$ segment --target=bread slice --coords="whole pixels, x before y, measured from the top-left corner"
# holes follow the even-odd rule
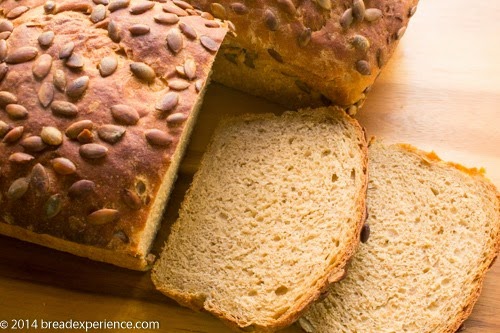
[[[371,235],[367,243],[362,244],[351,262],[345,279],[331,287],[329,296],[323,301],[314,305],[299,322],[307,332],[351,332],[364,333],[387,332],[450,333],[455,332],[470,313],[479,295],[485,274],[498,253],[500,244],[500,203],[497,190],[478,170],[440,161],[437,155],[425,153],[407,145],[384,146],[380,143],[373,143],[369,150],[369,179],[367,201],[369,216],[367,220],[371,229]]]
[[[279,117],[271,114],[246,116],[224,121],[218,129],[182,205],[179,218],[174,225],[165,247],[153,269],[152,278],[157,288],[183,305],[195,309],[208,311],[234,327],[255,331],[273,330],[291,324],[307,306],[316,299],[329,283],[338,280],[343,274],[344,266],[356,247],[365,216],[366,167],[367,149],[363,133],[358,123],[339,109],[324,108],[285,113]]]

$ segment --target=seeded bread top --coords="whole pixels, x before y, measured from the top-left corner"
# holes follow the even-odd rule
[[[239,1],[235,0],[220,0],[216,2],[203,0],[188,1],[201,9],[209,11],[216,17],[231,20],[236,28],[236,35],[227,37],[225,45],[234,45],[249,52],[260,51],[256,56],[274,59],[275,67],[265,71],[281,71],[285,76],[297,78],[296,84],[306,93],[317,91],[337,105],[363,104],[364,94],[370,87],[396,46],[397,42],[404,33],[410,17],[415,13],[418,0],[344,0],[340,1],[318,0]]]
[[[0,150],[0,198],[2,207],[0,221],[82,244],[122,251],[134,255],[144,255],[140,247],[148,219],[155,209],[155,199],[164,175],[170,164],[186,122],[198,98],[226,29],[216,21],[189,14],[180,8],[176,14],[164,9],[161,3],[145,1],[116,1],[106,6],[103,1],[98,5],[91,1],[48,1],[43,5],[23,12],[19,7],[40,5],[40,1],[4,1],[0,6],[4,19],[0,19],[0,29],[5,38],[0,41]]]

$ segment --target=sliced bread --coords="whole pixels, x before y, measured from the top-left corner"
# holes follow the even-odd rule
[[[434,153],[428,154],[407,145],[384,146],[380,143],[373,143],[369,150],[369,176],[367,202],[371,235],[367,243],[362,244],[350,263],[345,279],[331,286],[329,297],[313,306],[299,322],[307,332],[327,333],[338,332],[375,333],[380,332],[451,333],[456,331],[471,312],[480,292],[485,274],[498,253],[500,244],[500,203],[497,190],[478,170],[440,161]]]
[[[153,269],[152,278],[157,288],[183,305],[198,310],[205,310],[222,319],[231,326],[251,331],[274,330],[292,323],[311,302],[318,298],[330,282],[337,281],[344,273],[343,268],[358,244],[359,236],[365,217],[365,206],[367,147],[360,125],[338,108],[285,112],[282,116],[271,115],[250,115],[224,121],[219,127],[197,173],[182,205],[179,218],[173,226],[165,247]]]

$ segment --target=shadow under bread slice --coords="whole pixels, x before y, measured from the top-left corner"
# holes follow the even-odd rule
[[[356,121],[336,107],[286,113],[282,115],[248,115],[223,121],[218,128],[182,205],[179,218],[173,226],[168,240],[153,270],[152,278],[158,289],[181,304],[197,310],[207,310],[233,327],[254,331],[271,331],[291,324],[310,303],[317,299],[330,283],[340,279],[344,272],[344,266],[358,244],[361,230],[365,217],[366,168],[367,150],[363,131]]]
[[[374,333],[379,332],[450,333],[456,331],[469,315],[480,293],[485,274],[498,254],[500,243],[500,202],[496,188],[477,169],[467,169],[457,164],[442,162],[435,154],[422,152],[408,145],[395,145],[387,146],[375,141],[369,148],[369,179],[367,196],[368,218],[371,234],[369,240],[360,246],[348,267],[345,279],[331,286],[329,296],[323,301],[313,305],[299,322],[306,331],[319,333],[342,332]]]

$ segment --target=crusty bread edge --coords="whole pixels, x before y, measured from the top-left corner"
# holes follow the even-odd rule
[[[500,227],[497,227],[497,231],[495,239],[496,241],[490,249],[490,252],[483,258],[483,262],[476,277],[474,288],[471,294],[465,302],[461,312],[457,316],[455,321],[451,322],[442,333],[455,333],[471,314],[476,303],[480,296],[484,280],[487,272],[493,265],[497,257],[500,250]],[[500,193],[496,187],[485,177],[485,172],[484,168],[469,168],[457,163],[443,161],[434,151],[428,152],[419,149],[409,144],[399,143],[397,146],[406,151],[419,156],[424,161],[429,164],[435,164],[442,165],[453,168],[473,178],[479,182],[490,191],[496,194],[496,205],[497,217],[500,222]]]
[[[86,245],[73,242],[59,238],[46,234],[39,234],[21,227],[8,224],[0,219],[0,234],[46,247],[84,257],[97,261],[113,264],[125,268],[136,270],[144,271],[149,269],[152,261],[147,257],[138,254],[135,256],[129,253]]]
[[[159,291],[171,298],[175,300],[180,304],[196,311],[207,311],[221,320],[228,326],[236,331],[255,332],[272,332],[288,326],[295,322],[310,305],[317,300],[327,292],[330,284],[341,280],[345,272],[344,270],[349,260],[354,254],[359,244],[361,231],[366,219],[366,195],[368,179],[368,149],[364,130],[356,120],[346,115],[342,109],[335,107],[326,107],[318,109],[302,109],[298,111],[288,111],[284,113],[295,112],[317,116],[332,113],[333,109],[342,118],[352,124],[357,131],[359,139],[363,143],[361,150],[363,161],[364,180],[358,196],[358,200],[356,204],[357,212],[355,219],[357,222],[353,238],[340,256],[337,265],[330,267],[325,271],[323,276],[318,280],[317,287],[302,297],[302,301],[294,305],[288,310],[277,320],[272,325],[266,326],[255,324],[245,327],[239,326],[235,318],[231,318],[228,314],[216,308],[212,307],[208,308],[204,296],[191,293],[184,293],[160,287],[162,283],[156,278],[155,269],[153,268],[152,280]],[[225,118],[219,124],[215,133],[218,133],[219,128],[226,125],[234,119],[242,119],[247,120],[273,118],[278,116],[269,113],[267,114],[248,114],[234,118]],[[214,142],[215,134],[210,141],[208,151]],[[202,158],[201,165],[205,163],[205,158]],[[197,178],[197,174],[193,177]]]

